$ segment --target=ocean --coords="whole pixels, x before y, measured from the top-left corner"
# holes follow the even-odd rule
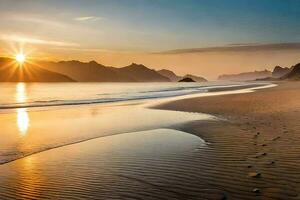
[[[87,104],[106,103],[137,100],[144,100],[158,98],[162,98],[178,96],[190,94],[202,93],[219,88],[242,86],[249,85],[249,83],[221,82],[205,82],[203,83],[0,83],[0,110],[19,108],[38,107],[59,106],[74,105]]]
[[[173,129],[175,126],[197,120],[215,120],[214,116],[200,113],[193,113],[161,110],[148,108],[149,103],[153,103],[172,98],[180,98],[190,95],[209,94],[210,91],[216,91],[254,85],[258,86],[262,84],[211,82],[204,83],[0,83],[0,123],[1,129],[0,152],[0,164],[6,163],[35,153],[96,138],[126,133],[144,131],[163,129]]]

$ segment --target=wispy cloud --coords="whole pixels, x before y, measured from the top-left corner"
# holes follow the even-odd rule
[[[65,47],[67,48],[63,47],[54,47],[54,49],[61,50],[74,51],[89,52],[113,52],[113,51],[105,49],[89,48],[83,48]]]
[[[181,49],[177,49],[160,52],[157,53],[162,54],[179,54],[196,53],[217,52],[227,52],[248,51],[262,51],[283,50],[300,50],[300,42],[293,42],[291,43],[279,43],[261,44],[255,43],[251,44],[232,44],[225,46],[210,47],[198,48]]]
[[[74,18],[74,20],[79,21],[97,21],[102,19],[104,18],[93,16],[81,16],[83,17],[78,17]]]
[[[83,52],[94,53],[92,52],[99,53],[97,52],[102,53],[117,53],[121,54],[122,52],[122,54],[129,53],[138,53],[134,51],[121,50],[117,49],[119,50],[108,49],[96,48],[86,48],[70,47],[53,47],[52,49],[67,51]],[[138,52],[141,53],[146,53],[144,52]]]
[[[11,35],[0,35],[0,40],[13,42],[24,43],[34,44],[41,45],[61,46],[68,47],[75,47],[80,45],[76,43],[65,42],[61,41],[48,40],[39,38],[26,37],[26,36],[13,35],[9,34]]]
[[[57,27],[60,28],[65,27],[66,24],[65,24],[58,20],[53,20],[45,18],[42,16],[26,15],[16,14],[6,15],[6,19],[11,20],[17,21],[19,22],[23,22],[34,23],[38,25],[45,25],[53,27]]]

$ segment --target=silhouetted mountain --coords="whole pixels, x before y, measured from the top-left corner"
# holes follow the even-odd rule
[[[157,72],[162,75],[170,79],[171,81],[176,82],[181,79],[182,79],[182,77],[177,75],[172,71],[165,69],[161,69],[163,70],[158,70]]]
[[[116,67],[116,70],[138,82],[169,82],[170,80],[170,79],[162,75],[156,71],[148,68],[141,64],[132,63],[131,65],[121,68],[117,69]]]
[[[71,61],[66,61],[54,62],[42,61],[36,62],[39,66],[35,66],[28,64],[23,68],[15,67],[13,74],[9,78],[7,75],[12,68],[1,68],[0,81],[36,81],[43,82],[72,81],[74,80],[80,82],[163,82],[178,81],[183,78],[190,78],[198,82],[207,81],[203,78],[192,75],[187,75],[183,77],[178,76],[173,72],[169,70],[161,70],[157,71],[150,69],[143,65],[134,63],[128,66],[120,68],[110,67],[105,66],[94,61],[84,62],[73,60]],[[1,60],[3,66],[10,62],[14,64],[14,60],[4,58]]]
[[[73,60],[73,61],[48,62],[42,62],[41,65],[42,66],[47,69],[53,71],[66,75],[77,81],[82,82],[120,82],[135,81],[132,78],[122,74],[116,69],[111,67],[107,67],[103,65],[96,63],[98,62],[92,61],[87,63]]]
[[[207,80],[205,78],[193,75],[189,74],[186,75],[182,78],[190,78],[194,80],[196,82],[206,82]]]
[[[13,59],[7,58],[0,58],[0,82],[71,82],[75,80],[73,80],[67,76],[54,72],[49,71],[29,63],[24,63],[22,67],[21,68],[17,62]]]
[[[287,74],[291,71],[291,69],[286,67],[285,68],[278,66],[276,66],[273,71],[272,73],[272,77],[275,78],[279,78]]]
[[[184,76],[179,76],[175,74],[175,73],[171,71],[166,69],[161,69],[163,70],[158,70],[157,72],[164,76],[168,78],[172,81],[177,82],[182,79],[186,78],[190,78],[192,79],[196,82],[206,82],[207,80],[205,78],[189,74],[188,74]]]
[[[191,78],[184,78],[178,81],[179,82],[197,82],[195,81]]]
[[[296,64],[296,65],[291,67],[291,71],[287,74],[280,78],[280,79],[287,80],[300,80],[300,63]]]
[[[48,62],[42,62],[41,65],[45,68],[49,70],[53,71],[67,75],[75,80],[82,82],[168,82],[171,81],[154,70],[148,68],[143,65],[139,65],[134,63],[128,66],[122,68],[108,67],[93,61],[87,63],[73,60],[73,61]]]
[[[261,79],[267,78],[272,76],[272,72],[267,70],[265,70],[263,71],[245,72],[246,73],[234,74],[222,75],[218,77],[219,80],[223,80],[240,81],[245,81]]]

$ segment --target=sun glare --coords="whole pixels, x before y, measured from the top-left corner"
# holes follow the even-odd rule
[[[26,56],[24,54],[20,53],[19,52],[16,56],[16,61],[20,63],[21,64],[25,62],[26,58]]]

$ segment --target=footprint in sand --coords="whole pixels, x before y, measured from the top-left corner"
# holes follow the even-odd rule
[[[255,154],[255,158],[259,158],[267,155],[267,153],[265,152],[261,153],[260,153],[256,155]]]
[[[258,132],[254,135],[254,139],[256,139],[260,134],[260,132]]]
[[[252,168],[254,166],[251,165],[247,165],[247,168]]]
[[[275,163],[275,161],[271,161],[266,164],[270,165],[274,165]]]
[[[275,141],[281,138],[282,137],[278,136],[274,138],[273,137],[272,141]]]
[[[256,188],[255,187],[252,191],[252,192],[257,194],[260,193],[260,189]]]
[[[248,176],[254,178],[260,178],[261,177],[261,173],[255,172],[252,172],[248,173]]]

